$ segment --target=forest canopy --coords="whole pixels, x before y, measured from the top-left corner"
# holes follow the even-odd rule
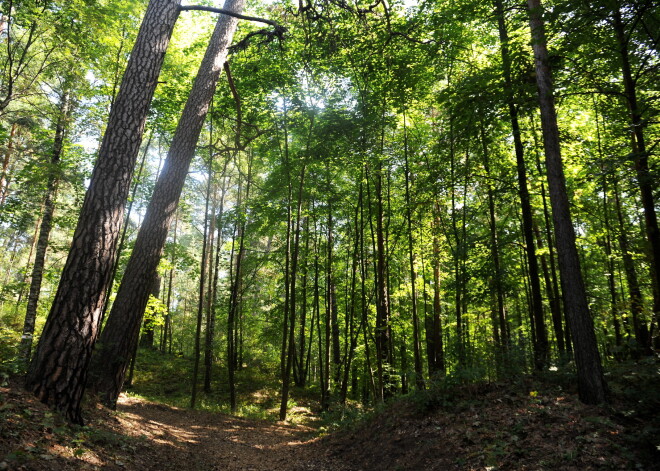
[[[594,404],[609,400],[602,366],[653,355],[660,344],[660,233],[657,222],[659,123],[660,11],[652,0],[528,1],[423,0],[418,2],[343,0],[181,2],[177,0],[1,0],[0,5],[0,267],[0,375],[27,373],[27,390],[81,424],[80,401],[85,387],[112,408],[145,348],[190,360],[190,406],[222,389],[233,413],[247,401],[236,387],[262,374],[277,382],[281,419],[287,418],[290,385],[316,393],[324,410],[351,400],[368,406],[444,382],[494,381],[551,369],[576,376],[581,401]]]

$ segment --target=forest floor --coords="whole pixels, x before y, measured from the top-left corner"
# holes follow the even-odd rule
[[[22,389],[18,378],[6,379],[0,388],[0,470],[81,470],[85,469],[202,471],[211,470],[317,470],[337,471],[380,470],[660,470],[660,373],[655,361],[643,371],[637,368],[623,374],[621,383],[611,384],[614,399],[609,406],[585,406],[578,401],[568,381],[523,379],[517,382],[470,385],[411,395],[379,411],[364,415],[348,424],[351,414],[344,415],[344,425],[331,433],[310,408],[299,406],[294,415],[298,423],[248,419],[212,412],[179,408],[130,396],[122,395],[116,412],[89,403],[84,408],[87,426],[79,427],[66,425],[58,416]]]

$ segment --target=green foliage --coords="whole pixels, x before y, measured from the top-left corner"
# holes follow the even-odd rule
[[[20,340],[20,336],[16,330],[7,326],[3,325],[1,318],[0,321],[0,384],[4,384],[9,377],[10,376],[16,374],[22,369],[17,355],[18,347]]]
[[[152,330],[157,327],[162,327],[165,323],[165,316],[167,313],[167,306],[159,299],[150,294],[150,296],[144,314],[143,318],[142,331],[147,330]]]
[[[499,36],[491,3],[472,1],[428,1],[410,6],[313,0],[300,11],[294,1],[254,5],[249,8],[288,27],[285,39],[233,51],[228,59],[241,110],[223,74],[165,249],[159,272],[164,280],[161,299],[150,298],[144,320],[165,355],[140,350],[132,393],[185,406],[195,341],[206,184],[210,178],[214,229],[213,270],[205,274],[207,285],[215,283],[210,318],[214,318],[213,393],[201,397],[202,408],[226,411],[227,316],[237,261],[239,227],[245,222],[245,246],[237,318],[239,414],[272,417],[276,406],[285,311],[296,306],[296,362],[301,355],[300,334],[305,339],[306,389],[293,392],[297,405],[307,395],[320,396],[327,328],[338,330],[340,365],[331,364],[331,410],[325,414],[328,426],[356,419],[380,401],[373,397],[379,382],[375,335],[380,283],[387,284],[391,362],[380,366],[389,382],[383,386],[399,395],[422,377],[429,388],[409,395],[422,410],[446,403],[453,388],[489,381],[518,381],[532,371],[534,328],[530,323],[528,266],[524,253],[508,97],[512,92],[519,117],[540,262],[545,264],[542,285],[546,324],[550,335],[552,368],[542,376],[567,390],[574,390],[573,363],[560,353],[550,309],[556,286],[557,260],[537,113],[535,76],[526,11],[505,0],[513,90],[505,90]],[[0,204],[0,311],[13,314],[2,330],[0,372],[15,371],[12,361],[25,304],[35,236],[49,174],[60,175],[55,224],[48,251],[38,324],[42,323],[57,285],[108,112],[130,52],[146,2],[81,0],[41,2],[13,1],[13,35],[0,53],[3,63],[30,47],[35,60],[19,78],[3,68],[0,93],[13,78],[20,89],[0,116],[0,156],[9,160],[3,175],[6,195]],[[562,151],[588,297],[604,362],[613,364],[638,353],[637,334],[652,330],[653,285],[647,274],[652,265],[639,212],[637,182],[630,143],[630,119],[611,2],[554,1],[546,16],[555,79]],[[146,126],[143,171],[134,177],[136,191],[115,281],[118,285],[215,18],[205,12],[182,12],[170,45]],[[657,8],[646,2],[620,2],[653,170],[657,167],[658,120],[657,93]],[[68,82],[75,106],[59,168],[49,165],[58,96]],[[442,327],[444,373],[431,373],[426,345],[434,314]],[[294,236],[299,196],[301,211],[295,299],[284,299],[291,288]],[[633,320],[628,255],[639,280],[643,309]],[[347,409],[337,406],[348,356],[351,360]],[[337,311],[337,325],[328,322],[331,284]],[[241,21],[237,40],[262,27]],[[378,255],[383,255],[387,281],[377,279]],[[486,451],[495,463],[503,448],[499,442]],[[504,333],[497,321],[499,294],[504,307]],[[418,337],[421,371],[415,371],[415,333]],[[39,41],[28,45],[26,33],[33,24]],[[419,323],[413,324],[413,285]],[[609,377],[627,377],[627,373],[613,370]],[[167,316],[170,340],[163,338]],[[385,246],[378,248],[378,230]]]

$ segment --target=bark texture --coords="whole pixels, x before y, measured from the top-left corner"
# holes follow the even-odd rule
[[[147,10],[121,84],[120,90],[110,114],[107,128],[99,153],[58,289],[39,344],[26,378],[26,388],[31,391],[43,402],[62,412],[67,419],[75,423],[82,423],[80,406],[93,346],[97,338],[102,310],[116,257],[116,249],[124,210],[148,110],[172,31],[178,15],[179,0],[151,0]]]
[[[186,104],[161,173],[158,179],[141,228],[101,339],[97,357],[103,360],[94,364],[94,382],[92,387],[100,393],[102,401],[110,407],[115,407],[117,398],[121,390],[130,355],[137,340],[140,324],[148,299],[150,285],[163,251],[169,228],[174,217],[181,193],[204,121],[237,24],[237,19],[227,16],[221,16],[217,23]],[[226,0],[225,8],[240,14],[245,0]]]
[[[542,128],[547,172],[558,257],[560,275],[566,314],[574,344],[574,352],[577,369],[579,396],[583,402],[593,404],[605,402],[607,398],[607,387],[604,379],[592,321],[589,310],[577,251],[575,234],[570,213],[570,207],[561,157],[559,136],[553,91],[551,72],[548,62],[548,54],[542,15],[543,11],[540,0],[528,0],[531,33],[535,59]]]

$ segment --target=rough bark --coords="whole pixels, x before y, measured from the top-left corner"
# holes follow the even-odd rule
[[[560,144],[554,98],[551,72],[548,62],[548,54],[540,0],[528,0],[530,26],[535,59],[537,84],[547,172],[562,288],[566,312],[574,345],[574,352],[577,369],[579,397],[583,402],[591,404],[601,403],[607,400],[608,390],[604,378],[593,325],[589,310],[577,251],[575,234],[570,213],[570,207],[561,157]]]
[[[114,407],[122,386],[127,364],[127,357],[136,341],[142,316],[148,299],[149,285],[161,257],[169,228],[173,219],[200,133],[237,23],[234,17],[221,16],[217,23],[178,125],[162,171],[157,181],[141,228],[105,328],[102,335],[98,358],[103,358],[103,365],[97,364],[95,372],[96,376],[93,386],[101,395],[102,401],[110,407]],[[225,7],[237,12],[241,11],[245,0],[227,0]]]
[[[119,93],[110,114],[107,128],[81,211],[71,247],[52,306],[37,349],[26,378],[26,388],[33,393],[43,402],[62,412],[67,419],[75,423],[83,423],[80,406],[93,346],[98,334],[100,318],[116,256],[116,250],[122,218],[149,105],[154,93],[164,56],[178,13],[179,0],[151,0],[146,13],[122,81]]]

